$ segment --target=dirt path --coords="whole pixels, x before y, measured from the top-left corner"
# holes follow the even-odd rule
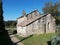
[[[10,35],[12,41],[18,45],[25,45],[23,43],[19,42],[21,40],[19,40],[14,36],[16,35]],[[17,42],[18,42],[18,43],[17,44]]]

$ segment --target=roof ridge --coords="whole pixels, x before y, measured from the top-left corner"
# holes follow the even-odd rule
[[[26,14],[26,16],[36,11],[40,12],[37,10],[38,9],[31,11],[30,13]],[[17,18],[18,19],[20,18],[23,17],[23,15]]]
[[[44,14],[46,15],[42,15],[35,18],[34,17],[32,21],[32,19],[26,21],[24,24],[22,22],[23,25],[20,26],[26,26],[36,21],[37,19],[47,16],[49,14]],[[26,23],[26,24],[25,25],[25,23]]]

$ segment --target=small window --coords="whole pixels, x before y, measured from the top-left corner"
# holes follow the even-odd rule
[[[48,31],[49,29],[49,22],[48,24]]]
[[[44,24],[44,33],[46,33],[46,24]]]

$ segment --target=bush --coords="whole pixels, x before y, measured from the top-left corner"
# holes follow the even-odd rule
[[[16,34],[17,32],[17,30],[13,30],[13,32],[11,33]]]
[[[56,35],[58,36],[55,36],[52,40],[51,45],[60,45],[60,36]]]

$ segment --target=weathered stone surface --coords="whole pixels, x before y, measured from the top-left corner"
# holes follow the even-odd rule
[[[17,19],[17,33],[20,33],[20,35],[28,36],[32,34],[40,34],[47,33],[51,33],[55,32],[56,29],[55,18],[50,14],[43,15],[39,14],[40,13],[36,10],[32,12],[27,15],[22,17],[22,18]],[[28,18],[28,19],[27,20],[27,18]]]

